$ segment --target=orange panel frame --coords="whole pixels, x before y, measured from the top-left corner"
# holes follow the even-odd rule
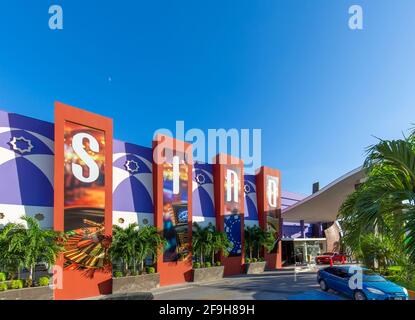
[[[279,237],[281,237],[282,230],[281,207],[281,174],[279,170],[266,167],[262,166],[259,170],[256,177],[257,193],[257,198],[258,212],[259,224],[262,229],[266,229],[267,225],[267,217],[266,213],[271,210],[277,210],[280,226],[280,233]],[[278,178],[278,192],[277,207],[276,209],[270,208],[267,199],[267,194],[266,177],[270,176]],[[281,255],[282,247],[281,240],[278,243],[278,248],[276,253],[271,253],[265,252],[265,259],[267,263],[267,269],[278,269],[282,267],[281,259]]]
[[[160,285],[163,286],[177,284],[192,281],[192,231],[192,170],[193,166],[192,157],[192,148],[191,144],[167,136],[158,134],[153,142],[153,183],[154,203],[155,225],[161,233],[163,230],[163,163],[159,163],[158,157],[163,155],[165,150],[169,149],[175,152],[181,152],[185,155],[188,165],[188,213],[189,247],[189,253],[184,260],[168,262],[163,262],[163,250],[159,250],[157,262],[157,271],[160,275]]]
[[[213,167],[214,169],[214,190],[215,200],[216,222],[217,231],[224,232],[225,201],[225,171],[227,166],[240,167],[240,176],[239,178],[241,189],[238,196],[238,200],[240,205],[241,227],[241,233],[242,251],[240,256],[230,257],[226,257],[221,254],[219,259],[224,267],[224,275],[227,276],[239,274],[243,273],[243,267],[245,259],[244,238],[244,193],[243,189],[244,183],[244,165],[243,160],[226,154],[218,154],[215,158]]]
[[[112,119],[108,118],[73,107],[59,102],[55,102],[55,153],[54,168],[55,172],[54,179],[54,230],[59,231],[64,231],[64,130],[65,122],[68,121],[87,127],[103,131],[105,135],[105,202],[104,221],[105,233],[108,237],[112,235],[112,178],[113,124]],[[55,284],[61,283],[61,287],[57,286],[54,291],[54,300],[63,300],[76,299],[101,295],[102,294],[110,294],[112,291],[112,271],[96,271],[91,278],[86,276],[79,270],[63,270],[64,258],[62,253],[58,259],[56,265],[61,272],[55,270],[54,279]],[[62,276],[62,279],[57,278]]]

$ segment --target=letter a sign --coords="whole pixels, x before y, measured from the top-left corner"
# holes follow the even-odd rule
[[[112,215],[112,120],[107,118],[59,103],[55,103],[55,175],[54,184],[55,190],[54,229],[65,233],[66,239],[64,245],[65,249],[56,264],[64,270],[54,276],[54,282],[62,284],[54,290],[54,299],[74,299],[112,293],[112,278],[111,263],[108,252],[111,243]]]

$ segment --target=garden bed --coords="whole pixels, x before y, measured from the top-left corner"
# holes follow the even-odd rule
[[[224,270],[224,266],[212,266],[214,267],[203,268],[199,268],[193,269],[193,282],[206,282],[219,280],[223,278]]]
[[[48,286],[41,287],[36,287],[17,289],[11,289],[4,291],[0,291],[0,300],[53,300],[53,290]]]
[[[126,293],[130,293],[145,292],[160,287],[160,275],[157,273],[153,273],[151,274],[145,274],[134,276],[130,276],[115,278],[113,278],[113,285],[112,294]]]
[[[262,262],[254,262],[246,263],[245,266],[245,273],[248,274],[259,274],[264,272],[265,270],[266,262],[264,261],[260,261]]]

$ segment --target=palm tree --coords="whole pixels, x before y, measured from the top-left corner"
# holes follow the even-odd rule
[[[215,227],[212,225],[210,225],[210,232],[212,233],[211,252],[211,257],[212,265],[214,265],[215,255],[216,254],[220,252],[221,252],[225,257],[229,255],[229,249],[232,248],[233,244],[232,243],[228,238],[225,232],[221,232],[217,231]]]
[[[211,231],[212,226],[211,222],[207,227],[201,227],[196,221],[193,225],[192,245],[193,251],[197,256],[198,254],[201,264],[203,265],[205,257],[209,255],[212,251],[212,245],[213,235]]]
[[[252,259],[253,253],[255,249],[256,245],[255,240],[255,227],[246,226],[244,230],[244,237],[245,247],[249,254],[249,258]]]
[[[140,265],[140,271],[144,271],[144,260],[148,257],[152,257],[154,263],[157,258],[158,254],[158,250],[166,244],[166,240],[163,239],[156,227],[152,226],[146,226],[140,228],[137,235],[137,258]]]
[[[0,263],[1,261],[0,270],[9,272],[13,275],[17,271],[18,275],[20,275],[20,270],[23,264],[23,253],[18,251],[22,248],[19,244],[15,235],[17,229],[21,228],[23,226],[13,223],[8,223],[4,228],[0,230]]]
[[[261,230],[259,233],[259,247],[257,253],[258,251],[258,259],[259,257],[260,250],[263,246],[268,252],[271,252],[275,247],[276,243],[276,239],[275,232],[271,231],[267,231],[259,228],[257,228]]]
[[[415,264],[415,134],[414,130],[408,138],[397,140],[381,140],[375,145],[368,148],[367,157],[364,164],[367,174],[367,180],[361,185],[347,198],[340,208],[339,217],[344,234],[344,242],[355,251],[359,251],[362,243],[362,234],[375,234],[386,235],[392,238],[395,243],[401,244],[412,263]]]
[[[137,248],[138,240],[137,242],[138,234],[138,223],[133,223],[124,228],[117,226],[113,226],[113,235],[112,244],[109,251],[112,259],[121,261],[122,267],[126,276],[129,272],[129,266],[133,265],[135,270],[137,251],[139,251],[139,248]]]
[[[51,230],[41,229],[39,222],[34,218],[29,216],[25,216],[21,218],[25,222],[26,226],[20,225],[14,227],[14,231],[11,242],[11,247],[15,255],[20,256],[22,260],[18,267],[22,266],[29,270],[28,282],[30,287],[35,277],[35,267],[37,263],[44,262],[49,266],[55,264],[57,257],[64,249],[61,239],[62,239],[62,233]]]

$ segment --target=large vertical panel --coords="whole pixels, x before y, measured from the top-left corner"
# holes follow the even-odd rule
[[[157,270],[160,275],[160,285],[176,284],[191,280],[192,258],[191,252],[192,220],[192,153],[190,145],[181,141],[162,135],[158,135],[153,143],[153,155],[154,159],[153,168],[153,182],[155,213],[155,225],[162,232],[164,239],[168,242],[160,253],[157,262]]]
[[[104,117],[57,102],[55,106],[55,192],[54,225],[55,230],[65,232],[67,239],[64,252],[57,261],[58,271],[54,277],[55,283],[60,285],[56,288],[54,293],[55,299],[74,299],[111,293],[112,287],[112,277],[111,262],[108,255],[112,230],[112,120]]]
[[[192,195],[192,213],[193,221],[204,227],[210,223],[216,227],[216,220],[214,202],[214,187],[213,168],[211,164],[201,163],[195,162],[193,170]]]
[[[224,273],[227,276],[241,273],[244,260],[244,197],[243,193],[244,181],[244,176],[243,172],[244,166],[242,160],[225,154],[220,154],[216,156],[214,163],[215,195],[215,205],[217,226],[218,230],[226,233],[228,238],[232,244],[232,247],[228,249],[229,257],[221,256],[221,261],[225,268]]]
[[[275,247],[270,253],[266,252],[265,255],[265,259],[267,262],[267,268],[272,269],[281,268],[281,242],[282,230],[281,207],[281,181],[280,172],[281,171],[262,166],[257,176],[258,211],[260,227],[267,230],[274,232],[278,241],[276,243]]]
[[[116,140],[114,140],[113,147],[113,224],[123,228],[127,227],[129,224],[136,223],[142,226],[154,226],[153,184],[152,165],[152,148],[145,147]]]
[[[244,195],[245,203],[244,214],[245,226],[249,226],[251,227],[259,225],[258,216],[257,200],[256,183],[256,175],[244,175]]]
[[[54,152],[53,133],[54,128],[52,123],[46,122],[16,114],[0,111],[0,224],[0,228],[9,223],[23,223],[22,216],[31,216],[38,220],[42,228],[53,229],[53,194]]]

